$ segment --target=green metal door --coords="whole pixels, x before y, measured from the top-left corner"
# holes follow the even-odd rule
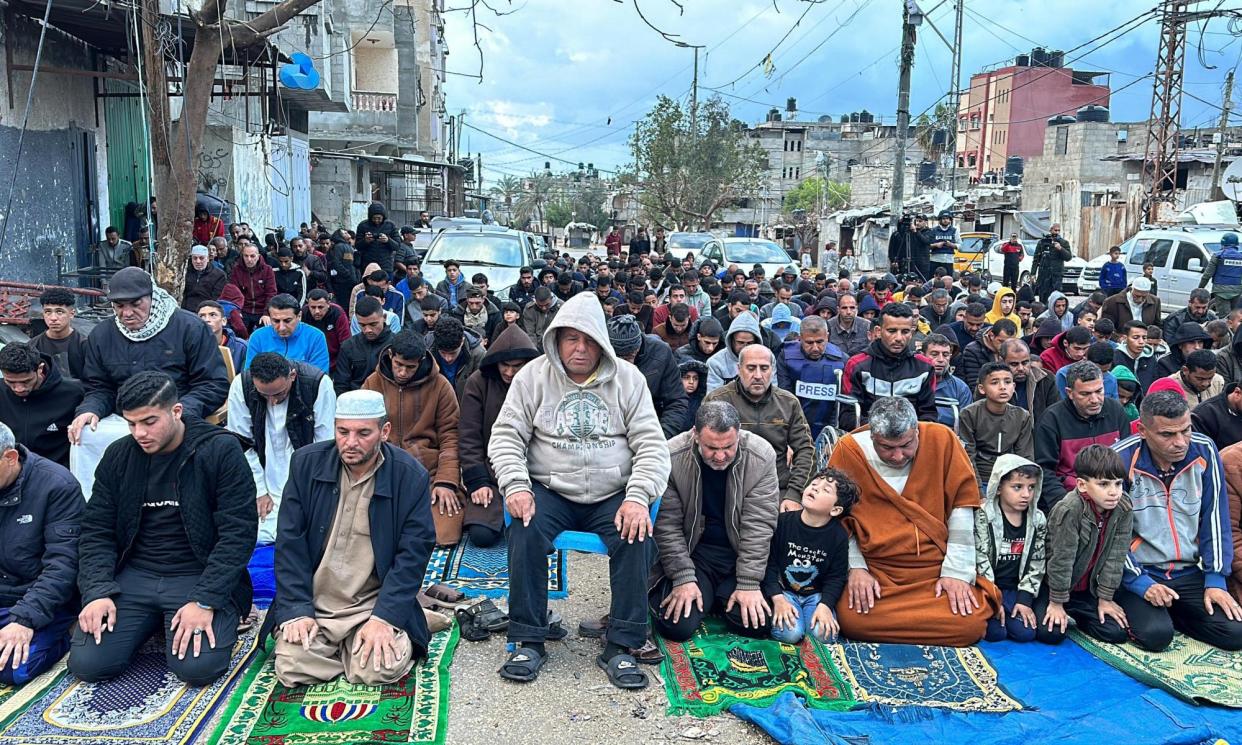
[[[145,205],[150,194],[148,182],[148,151],[144,134],[144,114],[139,96],[126,97],[108,97],[104,99],[107,140],[108,188],[110,224],[124,232],[125,204],[135,202]],[[129,81],[105,79],[105,90],[110,93],[137,93],[137,85]],[[102,239],[102,233],[94,239]]]

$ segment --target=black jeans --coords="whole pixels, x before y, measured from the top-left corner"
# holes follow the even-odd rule
[[[1089,590],[1071,592],[1069,599],[1064,605],[1065,611],[1075,622],[1080,631],[1100,641],[1117,644],[1126,643],[1129,634],[1113,618],[1108,618],[1101,624],[1098,614],[1098,598]],[[1065,636],[1061,631],[1048,632],[1045,627],[1044,633]]]
[[[213,682],[228,670],[233,648],[237,640],[238,610],[231,607],[215,609],[212,625],[216,647],[211,649],[204,633],[199,657],[192,657],[192,641],[184,659],[179,659],[171,648],[174,632],[169,630],[173,618],[181,607],[192,600],[191,595],[199,579],[198,575],[162,577],[146,571],[127,567],[116,577],[122,592],[113,598],[116,608],[115,630],[104,631],[99,645],[75,624],[67,667],[72,673],[86,682],[96,682],[111,679],[124,672],[143,643],[163,627],[165,638],[165,654],[168,667],[181,680],[189,685],[204,686]]]
[[[767,638],[771,635],[771,616],[767,618],[762,626],[755,628],[744,627],[740,608],[736,606],[728,612],[723,611],[730,597],[736,589],[736,556],[730,551],[700,543],[691,558],[695,565],[696,582],[703,599],[703,612],[696,607],[692,608],[689,615],[676,619],[664,619],[664,611],[660,605],[673,589],[672,580],[665,579],[649,593],[648,600],[655,627],[662,637],[672,641],[686,641],[691,637],[706,614],[717,613],[722,615],[731,632],[748,637]]]
[[[1151,605],[1142,597],[1124,589],[1118,589],[1115,599],[1125,612],[1130,626],[1129,636],[1139,646],[1152,651],[1161,651],[1170,644],[1175,629],[1193,638],[1225,650],[1242,650],[1242,622],[1229,620],[1219,606],[1210,616],[1204,606],[1204,578],[1202,572],[1196,570],[1172,579],[1158,581],[1179,595],[1168,608]]]
[[[1003,257],[1003,277],[1002,282],[1003,286],[1008,287],[1016,292],[1019,286],[1020,263],[1021,255],[1017,253],[1006,253]]]
[[[614,524],[615,517],[624,500],[623,491],[597,504],[574,503],[535,481],[532,488],[535,504],[535,514],[528,527],[515,518],[509,527],[508,554],[510,580],[508,641],[513,642],[544,642],[547,634],[547,559],[557,535],[566,530],[596,533],[608,548],[611,595],[610,618],[606,634],[608,641],[630,648],[642,647],[648,636],[647,611],[645,603],[645,589],[655,549],[654,539],[649,536],[645,541],[630,543],[622,540]]]

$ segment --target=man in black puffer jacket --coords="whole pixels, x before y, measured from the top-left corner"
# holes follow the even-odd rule
[[[387,219],[386,209],[382,203],[374,202],[368,207],[368,219],[358,225],[355,238],[356,266],[364,268],[371,263],[376,263],[392,278],[394,269],[394,257],[400,243],[400,236],[394,223]]]
[[[0,350],[0,370],[5,384],[0,391],[0,420],[14,431],[19,441],[34,452],[68,468],[70,447],[66,432],[83,397],[83,387],[77,380],[63,378],[51,356],[39,353],[32,344],[10,343]]]
[[[685,430],[689,401],[682,386],[680,372],[674,355],[669,345],[654,334],[642,334],[637,319],[628,315],[609,319],[608,326],[609,339],[617,356],[636,365],[645,378],[666,439],[670,439]]]
[[[69,670],[87,683],[111,679],[123,673],[146,640],[161,626],[166,632],[165,650],[168,666],[179,679],[194,686],[209,685],[228,670],[239,619],[251,608],[252,586],[246,567],[257,538],[256,489],[238,436],[196,419],[184,422],[175,384],[167,374],[151,371],[135,375],[118,390],[117,406],[131,427],[131,434],[111,444],[98,465],[93,493],[81,521],[79,584],[83,605],[68,661]]]
[[[68,630],[77,618],[78,603],[75,582],[77,575],[78,524],[85,503],[78,483],[66,469],[20,446],[9,428],[0,423],[0,547],[0,625],[0,684],[19,686],[51,667],[69,648]]]

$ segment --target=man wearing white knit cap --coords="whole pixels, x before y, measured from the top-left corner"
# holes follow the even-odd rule
[[[408,453],[386,442],[390,426],[381,393],[359,389],[339,396],[335,414],[335,440],[308,445],[294,452],[279,514],[275,558],[276,596],[262,634],[276,632],[275,666],[278,678],[287,687],[328,682],[342,674],[350,684],[379,685],[396,682],[410,670],[415,660],[426,655],[429,638],[426,620],[416,598],[435,540],[430,504],[428,471]]]

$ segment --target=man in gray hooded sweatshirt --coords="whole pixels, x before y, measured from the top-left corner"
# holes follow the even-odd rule
[[[738,375],[738,356],[741,350],[747,346],[762,342],[759,320],[752,311],[744,311],[733,319],[725,336],[725,343],[722,348],[711,356],[707,361],[708,371],[707,389],[708,393],[734,380]]]
[[[534,681],[546,657],[547,613],[547,556],[557,535],[566,530],[596,533],[608,548],[610,567],[611,607],[605,649],[596,662],[619,688],[644,688],[649,681],[627,649],[642,647],[648,638],[646,584],[653,556],[649,507],[667,488],[670,471],[669,450],[643,374],[632,364],[618,357],[611,346],[603,312],[593,293],[580,293],[564,303],[542,336],[545,355],[529,362],[514,378],[493,428],[487,451],[508,513],[512,517],[508,545],[510,583],[508,640],[520,645],[500,669],[501,677],[520,682]]]

